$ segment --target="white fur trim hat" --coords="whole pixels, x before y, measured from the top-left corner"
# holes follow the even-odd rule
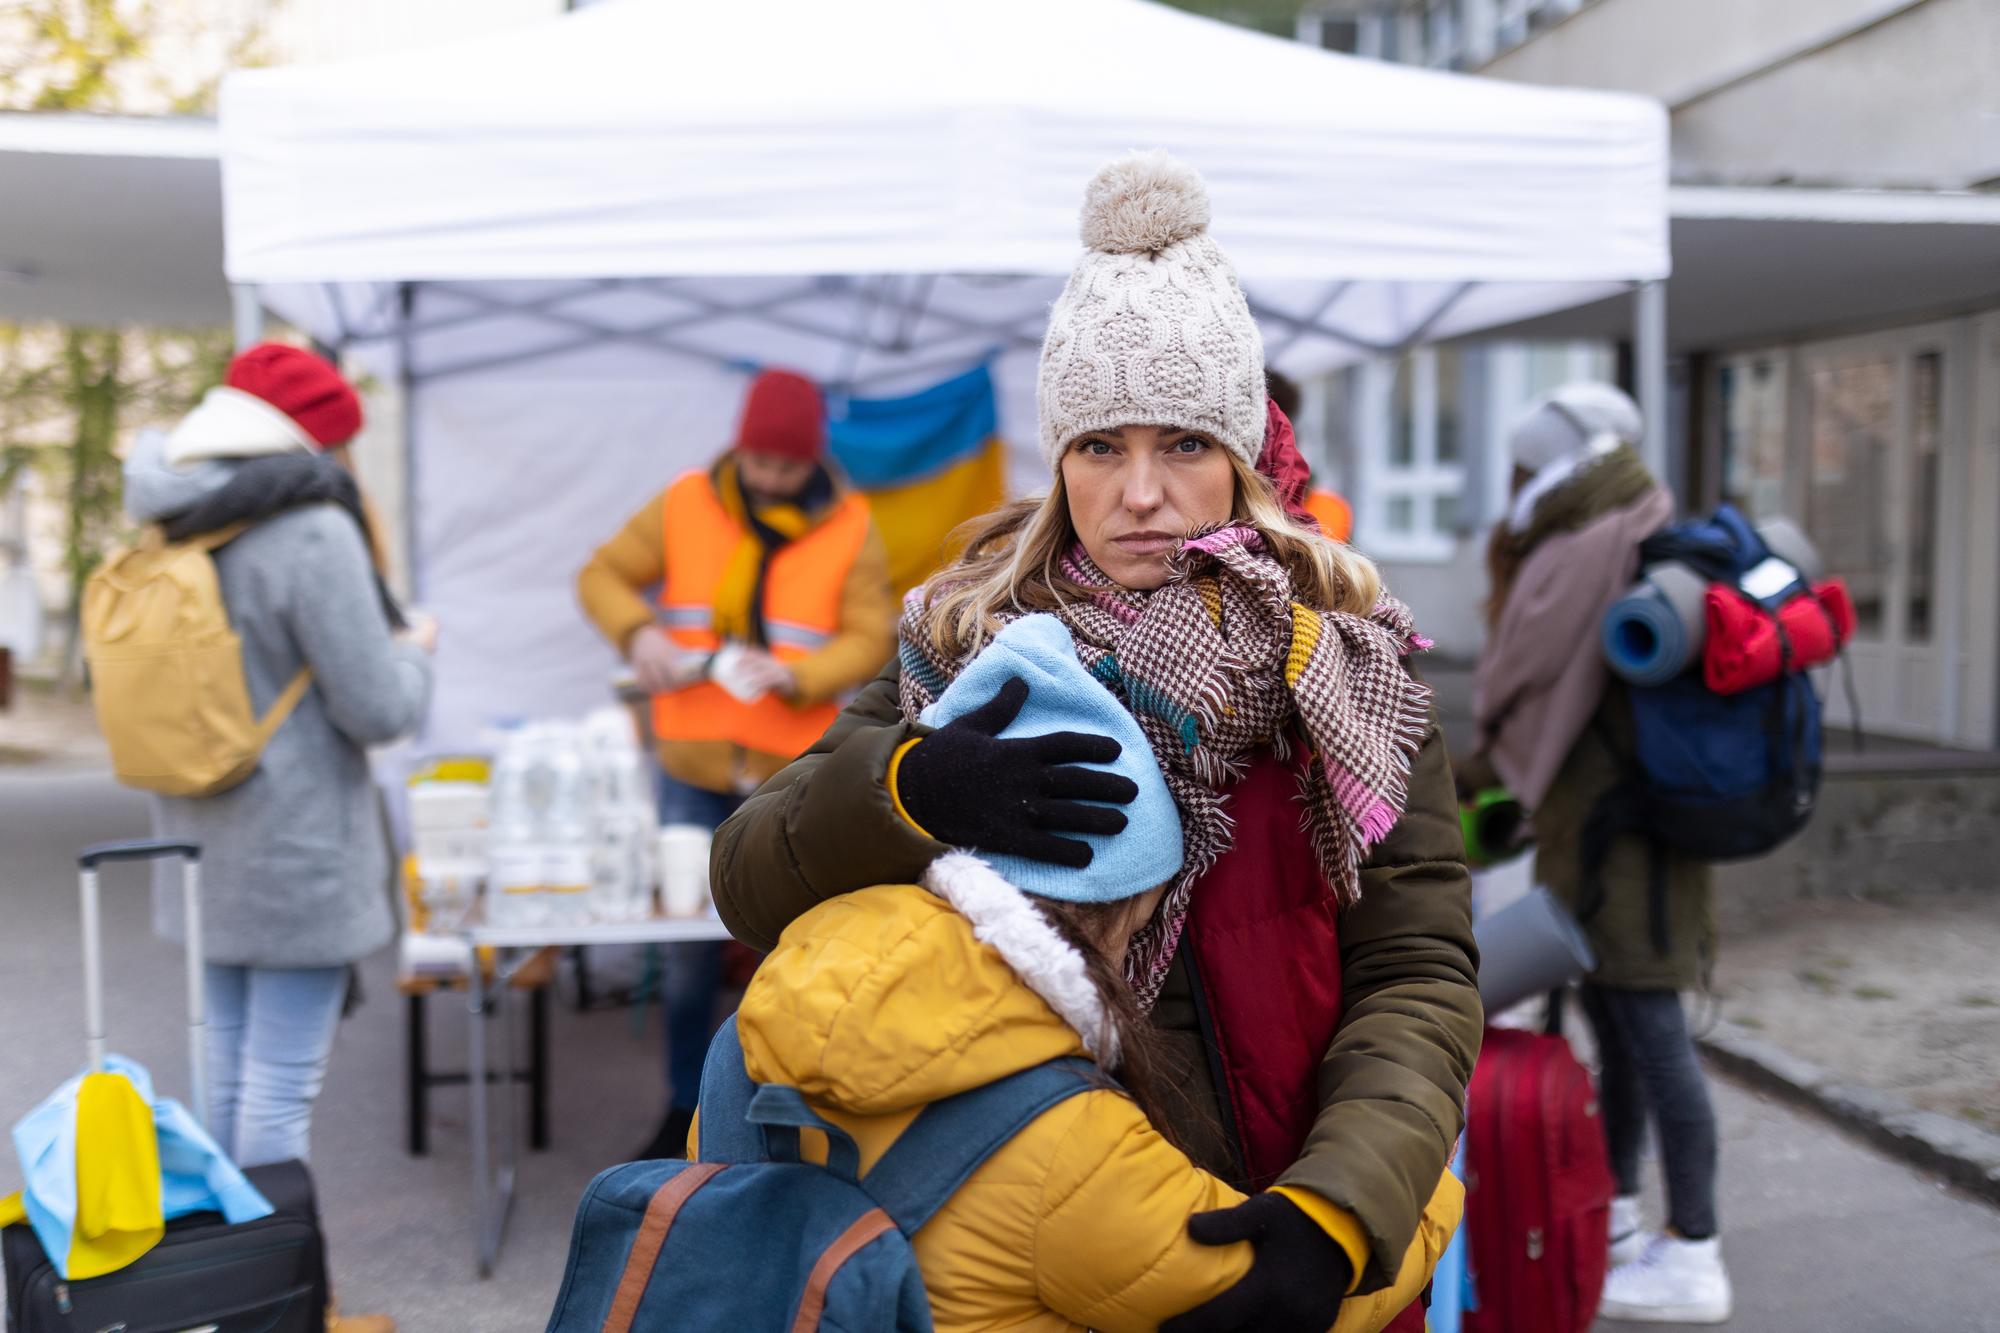
[[[1052,308],[1037,383],[1041,444],[1053,471],[1067,446],[1088,432],[1141,424],[1203,431],[1253,468],[1262,450],[1266,420],[1263,352],[1260,335],[1229,259],[1207,233],[1210,209],[1206,186],[1194,169],[1159,150],[1119,158],[1101,170],[1087,189],[1080,226],[1087,248]]]

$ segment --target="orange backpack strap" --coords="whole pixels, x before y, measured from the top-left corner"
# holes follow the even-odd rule
[[[260,753],[295,709],[312,683],[311,668],[301,667],[280,693],[272,706],[258,722],[256,730],[256,746]]]
[[[653,1195],[634,1240],[609,1313],[603,1325],[603,1333],[629,1333],[667,1235],[680,1209],[695,1192],[726,1167],[719,1163],[699,1163],[677,1173]]]
[[[254,524],[246,520],[227,525],[176,544],[212,554],[248,531]]]

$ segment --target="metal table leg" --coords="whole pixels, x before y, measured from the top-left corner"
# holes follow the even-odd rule
[[[486,991],[480,968],[475,961],[467,987],[469,1020],[468,1067],[475,1245],[479,1277],[491,1276],[494,1253],[488,1242],[492,1204],[489,1159],[488,1091],[485,1025]]]
[[[471,1105],[474,1217],[479,1277],[490,1277],[505,1235],[516,1187],[520,1135],[517,1081],[514,1072],[518,1056],[508,995],[518,964],[510,963],[507,949],[497,949],[492,979],[489,983],[476,966],[468,986],[471,1031],[468,1050],[468,1081]],[[504,1068],[497,1170],[491,1135],[489,1060],[485,1027],[488,1008],[497,1008]]]
[[[515,1195],[522,1133],[520,1121],[520,1086],[515,1072],[518,1067],[519,1047],[514,1028],[514,1006],[510,1001],[512,995],[511,970],[497,965],[493,1003],[497,1006],[501,1049],[503,1053],[502,1075],[498,1081],[501,1095],[497,1163],[496,1199],[486,1260],[489,1270],[495,1263],[506,1232]]]

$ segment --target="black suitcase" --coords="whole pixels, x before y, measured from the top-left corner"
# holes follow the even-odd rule
[[[113,1274],[69,1282],[60,1276],[26,1223],[0,1230],[0,1255],[6,1267],[7,1333],[318,1333],[323,1329],[328,1298],[323,1246],[311,1176],[303,1163],[292,1161],[251,1168],[245,1173],[276,1210],[268,1217],[231,1227],[213,1212],[170,1220],[162,1241],[138,1260]],[[99,845],[80,856],[86,998],[90,1056],[93,1066],[102,1059],[104,1044],[97,868],[104,861],[185,857],[184,900],[187,916],[190,1045],[196,1117],[205,1120],[206,1092],[202,1045],[205,1014],[199,907],[198,848],[186,843],[145,841]]]

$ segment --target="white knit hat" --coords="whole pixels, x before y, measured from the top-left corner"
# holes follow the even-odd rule
[[[1617,387],[1600,382],[1579,381],[1566,384],[1536,398],[1518,417],[1509,435],[1509,447],[1516,464],[1534,473],[1581,452],[1605,452],[1621,443],[1637,444],[1643,432],[1643,419],[1635,402]]]
[[[1039,368],[1038,391],[1041,443],[1053,471],[1067,446],[1088,432],[1141,423],[1206,432],[1251,467],[1262,452],[1266,418],[1262,341],[1230,261],[1207,233],[1210,209],[1206,186],[1194,169],[1159,150],[1128,155],[1102,168],[1086,192],[1080,228],[1086,249],[1052,308]]]

